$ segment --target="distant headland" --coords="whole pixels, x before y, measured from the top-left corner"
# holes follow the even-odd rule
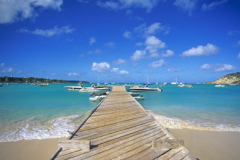
[[[216,80],[217,81],[202,83],[203,84],[240,84],[240,72],[238,72],[234,73],[228,74],[223,77]]]
[[[0,83],[79,83],[79,81],[73,80],[68,80],[52,79],[41,78],[31,77],[15,77],[1,76],[0,79]],[[80,83],[88,83],[90,82],[84,81],[80,81]]]

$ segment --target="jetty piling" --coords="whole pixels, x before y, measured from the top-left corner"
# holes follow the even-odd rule
[[[90,114],[67,140],[63,140],[59,141],[59,150],[53,155],[52,159],[60,160],[65,159],[120,159],[134,159],[132,160],[141,159],[182,159],[184,160],[195,159],[183,145],[183,140],[177,140],[148,113],[126,90],[124,86],[113,86],[112,91]]]

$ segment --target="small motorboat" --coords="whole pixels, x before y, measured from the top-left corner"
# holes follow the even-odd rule
[[[140,93],[134,92],[127,92],[132,96],[138,96],[139,94]]]
[[[132,97],[135,98],[137,100],[144,100],[144,98],[141,94],[141,96]]]
[[[107,92],[99,93],[92,92],[91,95],[92,96],[98,96],[107,95]]]
[[[216,87],[225,87],[225,85],[219,84],[217,85],[214,86]]]
[[[150,88],[147,86],[142,87],[136,86],[132,88],[129,88],[130,91],[137,92],[161,92],[164,91],[160,88]]]
[[[103,99],[103,97],[99,96],[93,96],[95,97],[90,97],[89,100],[92,101],[99,101]]]
[[[186,85],[182,83],[181,83],[177,86],[180,87],[186,87],[193,88],[193,84],[187,85]]]

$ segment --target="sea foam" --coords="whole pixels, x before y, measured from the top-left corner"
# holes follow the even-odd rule
[[[240,126],[236,126],[225,124],[206,123],[197,123],[193,120],[183,120],[176,118],[171,118],[166,116],[160,115],[158,115],[150,111],[148,111],[155,119],[156,120],[166,128],[177,129],[190,129],[208,131],[227,131],[240,132]]]
[[[76,129],[76,125],[72,121],[80,116],[78,115],[70,115],[72,116],[67,116],[55,118],[51,120],[50,120],[43,124],[30,121],[30,120],[21,124],[18,124],[18,126],[14,126],[15,129],[13,131],[12,129],[6,132],[0,134],[0,142],[5,142],[16,141],[25,140],[42,139],[57,138],[66,137],[70,136],[69,132],[73,131]]]

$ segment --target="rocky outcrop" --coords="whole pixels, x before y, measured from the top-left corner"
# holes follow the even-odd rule
[[[220,78],[214,82],[209,82],[205,84],[240,84],[240,72],[238,72],[236,73],[229,74],[221,78]]]

